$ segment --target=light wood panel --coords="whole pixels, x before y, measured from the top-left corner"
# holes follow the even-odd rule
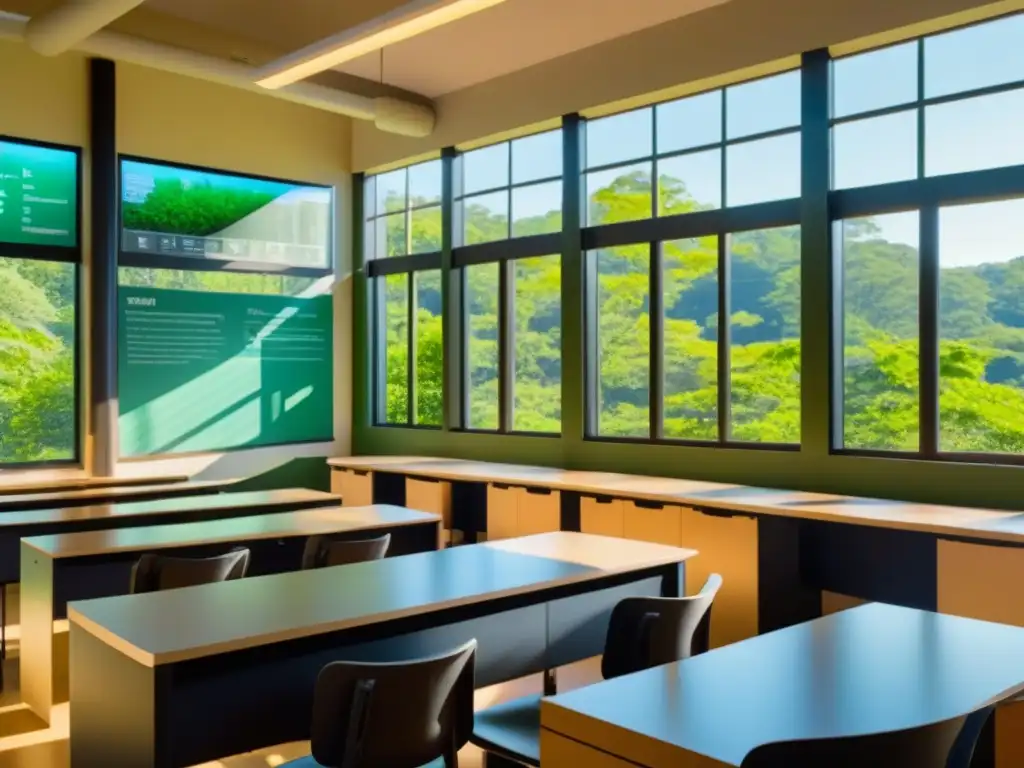
[[[406,492],[406,506],[410,508],[433,513],[439,515],[442,519],[444,528],[451,530],[451,482],[434,480],[423,480],[415,478],[406,478],[405,484]]]
[[[487,513],[486,532],[488,541],[515,537],[519,535],[518,522],[519,489],[490,483],[487,488]]]
[[[725,517],[709,515],[689,508],[681,508],[681,545],[698,551],[702,554],[688,563],[686,580],[687,594],[696,594],[711,573],[720,573],[724,579],[712,609],[710,639],[712,647],[718,647],[758,635],[758,536],[756,519],[741,516]]]
[[[519,488],[517,496],[518,500],[518,508],[517,523],[518,535],[522,536],[559,531],[561,527],[561,505],[560,492],[542,489]]]
[[[600,497],[582,496],[580,503],[580,519],[581,531],[585,533],[622,538],[624,534],[624,502],[619,499],[612,499]]]
[[[682,511],[680,507],[672,505],[653,507],[630,501],[624,501],[624,538],[678,546],[682,540],[681,528],[682,518]]]
[[[373,472],[358,470],[336,470],[331,472],[331,491],[341,495],[343,506],[366,506],[373,503]]]

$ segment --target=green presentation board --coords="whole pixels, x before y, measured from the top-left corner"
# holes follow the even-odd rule
[[[10,243],[73,247],[77,246],[77,203],[78,185],[77,174],[78,160],[75,151],[4,141],[0,141],[0,242]]]
[[[120,286],[119,297],[118,356],[120,412],[119,422],[120,450],[122,457],[187,452],[210,451],[308,441],[329,441],[333,438],[332,333],[331,296],[296,298],[273,295],[213,293]]]

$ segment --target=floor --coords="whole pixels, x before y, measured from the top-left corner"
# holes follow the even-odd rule
[[[68,742],[69,724],[67,703],[58,704],[54,709],[53,720],[49,728],[27,727],[31,715],[21,707],[18,690],[17,629],[17,596],[13,594],[8,606],[8,631],[8,640],[15,640],[9,647],[9,657],[4,663],[5,683],[4,692],[0,694],[0,768],[67,768],[69,764]],[[204,764],[194,768],[272,768],[309,753],[308,743],[295,743]],[[539,674],[477,691],[476,708],[484,708],[500,701],[542,691],[542,679]],[[599,659],[590,659],[558,670],[559,689],[565,691],[600,680]],[[460,768],[483,768],[482,754],[475,747],[467,746],[460,754]]]

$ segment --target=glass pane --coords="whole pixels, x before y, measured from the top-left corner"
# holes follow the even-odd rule
[[[722,186],[721,149],[707,151],[678,156],[658,161],[658,184],[659,190],[658,215],[664,216],[721,208]]]
[[[562,176],[562,133],[560,129],[513,140],[512,145],[512,183],[516,184],[544,178],[558,177]]]
[[[926,174],[930,176],[1024,164],[1024,143],[1021,139],[1021,127],[1024,122],[1024,89],[1009,92],[979,97],[928,107],[925,111],[926,145]]]
[[[1024,38],[1024,15],[1016,15],[926,38],[924,42],[925,74],[925,94],[928,98],[957,93],[968,90],[1024,80],[1024,47],[1021,43]]]
[[[442,171],[440,159],[427,162],[408,167],[409,205],[413,207],[434,203],[440,203],[442,192]]]
[[[739,442],[800,443],[800,227],[794,226],[739,233],[730,237],[731,274],[729,288],[732,302],[730,322],[731,416],[730,437]]]
[[[833,154],[833,189],[844,189],[917,178],[917,110],[909,110],[891,115],[839,124],[832,129]]]
[[[835,60],[832,65],[833,97],[833,117],[842,117],[917,101],[917,42],[913,41]]]
[[[515,262],[515,315],[513,405],[512,429],[516,431],[547,433],[559,433],[561,428],[561,284],[560,255],[521,259]]]
[[[1024,452],[1024,266],[1024,199],[940,209],[939,257],[940,273],[940,450],[1016,454]]]
[[[557,232],[561,230],[562,181],[558,181],[513,188],[512,193],[512,236],[516,237]]]
[[[386,343],[384,347],[385,362],[384,422],[391,424],[408,424],[408,300],[408,274],[395,274],[384,277],[384,320],[386,336]]]
[[[732,139],[800,125],[801,119],[801,83],[799,70],[796,70],[726,88],[727,139]]]
[[[917,451],[919,443],[919,344],[918,340],[919,272],[919,214],[915,211],[852,219],[842,222],[843,380],[843,446],[850,449]]]
[[[442,247],[441,218],[441,206],[420,209],[415,209],[410,212],[411,231],[410,236],[410,254],[416,254],[438,252]]]
[[[330,291],[333,278],[296,277],[276,274],[240,273],[221,271],[206,271],[120,267],[118,275],[119,285],[203,292],[263,294],[310,297]]]
[[[443,375],[442,352],[441,270],[429,270],[413,273],[416,289],[416,368],[415,372],[416,386],[416,397],[414,423],[423,425],[440,426],[442,422],[442,385]]]
[[[462,194],[469,194],[483,190],[493,189],[509,185],[509,146],[507,142],[489,146],[467,152],[462,155],[463,179],[463,185]]]
[[[376,231],[375,238],[377,258],[382,258],[407,255],[406,226],[407,213],[403,212],[380,217],[376,221]]]
[[[585,167],[590,168],[647,157],[653,154],[652,122],[653,118],[651,107],[627,112],[585,122],[586,140],[586,157]]]
[[[379,215],[388,212],[405,210],[406,204],[406,169],[402,168],[388,173],[380,174],[375,177],[376,195],[376,214]]]
[[[509,192],[506,190],[468,198],[463,201],[463,211],[464,231],[463,244],[468,245],[506,239],[509,237]]]
[[[795,133],[772,138],[734,145],[727,148],[727,181],[726,206],[735,206],[798,197],[800,193],[801,175],[800,136]]]
[[[586,174],[586,186],[588,203],[587,210],[587,225],[591,226],[626,221],[650,218],[652,214],[651,162]]]
[[[723,91],[716,90],[656,106],[657,150],[660,154],[718,143],[723,140],[722,129],[722,105]]]
[[[76,268],[73,264],[0,258],[0,427],[0,463],[20,463],[76,459],[76,436],[75,355],[76,339]]]
[[[499,263],[491,263],[465,267],[466,331],[467,347],[465,351],[466,361],[468,413],[466,427],[472,429],[497,430],[499,426],[499,327],[498,323],[499,297]]]
[[[598,389],[598,434],[606,436],[650,437],[649,398],[650,345],[649,290],[650,250],[647,243],[600,250],[592,254],[597,282],[597,325],[596,334]]]
[[[718,380],[717,366],[718,312],[718,239],[715,235],[701,238],[671,241],[662,243],[664,328],[664,348],[661,353],[664,379],[663,436],[671,439],[718,440],[717,412]]]

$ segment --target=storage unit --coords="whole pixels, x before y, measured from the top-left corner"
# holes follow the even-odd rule
[[[582,495],[580,505],[580,525],[582,533],[587,533],[615,537],[624,538],[624,502],[618,499]]]
[[[451,530],[451,483],[446,481],[431,479],[406,477],[405,484],[406,507],[436,514],[442,517],[443,529]]]
[[[624,516],[624,538],[680,547],[682,511],[680,507],[657,502],[631,501],[622,501]]]
[[[509,486],[497,483],[490,483],[487,489],[487,540],[494,540],[557,531],[561,530],[561,500],[559,491],[543,488],[529,488]]]
[[[360,470],[334,467],[331,472],[331,492],[342,496],[342,506],[367,506],[374,503],[373,494],[373,472],[368,470]]]

